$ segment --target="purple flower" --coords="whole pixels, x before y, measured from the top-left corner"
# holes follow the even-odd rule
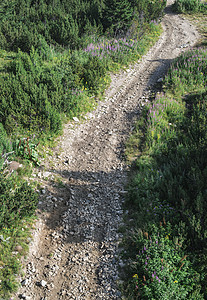
[[[152,277],[153,279],[155,275],[153,274],[155,273],[152,273]]]

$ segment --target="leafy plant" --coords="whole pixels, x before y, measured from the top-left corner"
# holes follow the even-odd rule
[[[133,275],[130,284],[130,288],[133,292],[133,298],[136,299],[192,299],[196,296],[199,299],[204,299],[200,293],[199,282],[199,274],[194,271],[190,262],[176,241],[181,237],[173,235],[173,241],[171,236],[172,230],[170,223],[168,223],[163,226],[156,226],[155,224],[144,233],[136,234],[134,241],[137,248],[137,255],[132,268],[132,273]]]
[[[23,159],[27,159],[32,161],[36,164],[38,165],[39,164],[38,159],[38,155],[37,148],[39,144],[40,143],[35,143],[31,138],[27,137],[28,138],[21,138],[14,141],[13,142],[13,150],[14,150],[16,155],[23,158]]]

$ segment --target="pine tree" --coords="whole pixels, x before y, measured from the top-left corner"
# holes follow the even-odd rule
[[[133,19],[133,9],[129,1],[127,0],[106,0],[105,4],[106,4],[104,21],[105,29],[110,28],[112,29],[114,33],[117,33],[125,31],[129,28]]]

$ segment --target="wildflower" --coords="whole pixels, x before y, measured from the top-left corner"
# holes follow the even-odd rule
[[[138,280],[138,276],[139,275],[135,274],[134,273],[133,278],[137,278]]]
[[[177,279],[176,281],[175,279],[174,283],[178,283]]]

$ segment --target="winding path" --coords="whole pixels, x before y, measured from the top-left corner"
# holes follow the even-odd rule
[[[27,262],[25,275],[17,297],[24,299],[38,300],[43,299],[78,299],[83,300],[104,299],[122,299],[117,287],[118,269],[116,258],[118,253],[118,243],[121,237],[118,229],[122,222],[122,204],[125,193],[124,188],[127,178],[127,167],[122,158],[125,142],[133,129],[133,125],[139,114],[140,108],[147,100],[151,87],[166,71],[171,61],[183,51],[193,45],[199,37],[197,31],[188,21],[177,15],[172,13],[169,2],[162,23],[163,33],[156,45],[136,64],[126,71],[112,77],[112,83],[106,94],[105,100],[99,103],[96,110],[87,114],[85,122],[75,122],[67,124],[51,159],[46,164],[46,171],[39,171],[38,179],[46,186],[43,192],[46,199],[40,202],[39,213],[40,218],[37,224],[38,229],[34,232],[35,238]],[[60,176],[64,187],[57,188],[49,181],[45,181],[44,177],[54,178]],[[122,267],[122,262],[118,261],[119,266]]]

